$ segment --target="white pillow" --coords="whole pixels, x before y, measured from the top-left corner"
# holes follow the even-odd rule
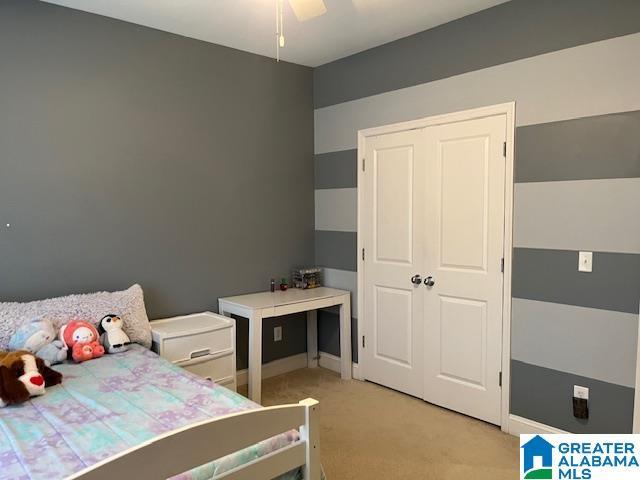
[[[57,329],[72,320],[85,320],[97,324],[104,315],[115,314],[122,317],[125,331],[132,342],[138,343],[148,348],[151,348],[151,329],[145,308],[142,288],[137,284],[124,291],[112,292],[102,292],[61,297],[24,303],[14,302],[0,302],[0,350],[6,350],[11,337],[20,325],[38,316],[45,316],[53,321]]]

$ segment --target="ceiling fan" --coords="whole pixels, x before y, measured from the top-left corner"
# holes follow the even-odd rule
[[[289,3],[295,15],[299,21],[303,22],[322,15],[328,11],[323,0],[289,0]]]
[[[303,22],[322,15],[328,11],[324,0],[289,0],[289,3],[295,15],[300,22]],[[392,5],[392,0],[351,0],[354,8],[361,13],[387,5]]]
[[[324,0],[288,0],[289,4],[299,22],[304,22],[323,15],[328,11]],[[284,25],[284,6],[285,0],[275,0],[276,6],[276,59],[280,62],[280,49],[285,46]],[[351,0],[353,6],[357,11],[362,12],[385,5],[391,4],[391,0]]]
[[[289,0],[289,3],[297,19],[301,22],[323,15],[327,10],[323,0]],[[276,0],[276,60],[280,62],[280,49],[285,46],[284,25],[284,0]]]

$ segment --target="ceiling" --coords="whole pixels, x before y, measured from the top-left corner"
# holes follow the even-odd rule
[[[433,27],[504,2],[507,0],[324,0],[328,10],[325,15],[300,23],[285,0],[284,31],[287,45],[280,52],[283,60],[314,67]],[[270,57],[275,57],[275,0],[44,0],[52,3],[102,15]]]

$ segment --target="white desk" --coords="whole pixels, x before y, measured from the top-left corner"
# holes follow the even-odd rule
[[[233,314],[244,317],[249,318],[249,349],[248,388],[249,398],[257,403],[261,402],[262,339],[262,319],[280,316],[307,311],[307,342],[308,364],[310,368],[317,367],[318,362],[317,341],[317,309],[340,305],[340,329],[341,375],[343,379],[350,379],[352,362],[351,347],[350,293],[346,291],[323,287],[312,289],[290,289],[286,291],[264,292],[223,298],[219,298],[219,314],[227,316]]]

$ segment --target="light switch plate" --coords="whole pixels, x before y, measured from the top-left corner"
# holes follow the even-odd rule
[[[579,254],[578,270],[582,272],[592,272],[593,258],[593,252],[586,252],[580,251]]]
[[[282,326],[278,326],[274,327],[274,342],[277,342],[282,341]]]
[[[589,389],[590,388],[581,386],[575,385],[574,386],[574,391],[573,396],[577,398],[588,400],[589,396]]]

